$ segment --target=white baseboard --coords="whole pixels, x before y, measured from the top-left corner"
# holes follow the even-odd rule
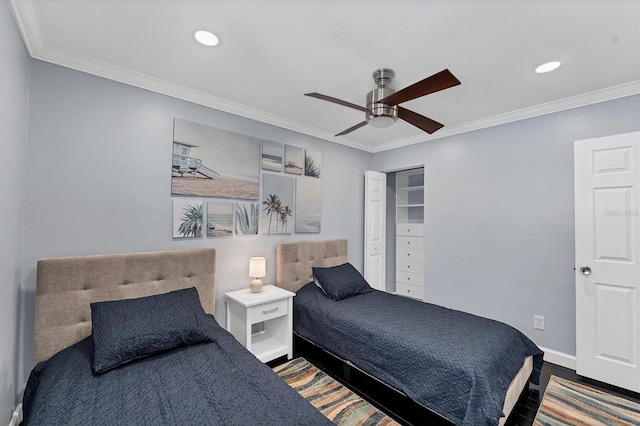
[[[12,417],[10,421],[8,426],[17,426],[23,421],[22,403],[21,403],[16,406],[16,407],[12,415]]]
[[[572,370],[576,370],[576,355],[570,355],[557,351],[539,346],[542,351],[544,351],[544,361],[558,365]]]

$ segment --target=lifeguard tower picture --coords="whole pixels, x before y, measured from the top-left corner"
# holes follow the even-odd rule
[[[175,118],[174,123],[174,136],[172,160],[172,176],[171,191],[172,195],[183,195],[258,200],[259,193],[260,139],[251,137]]]

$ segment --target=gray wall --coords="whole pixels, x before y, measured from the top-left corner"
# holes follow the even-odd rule
[[[0,157],[2,161],[0,168],[0,343],[0,412],[0,424],[8,424],[16,400],[17,384],[17,353],[19,302],[19,292],[21,276],[21,256],[23,244],[23,227],[27,148],[27,129],[30,61],[17,28],[5,1],[0,1]]]
[[[362,268],[364,170],[371,167],[371,154],[111,81],[35,60],[32,68],[29,128],[29,145],[23,263],[24,273],[22,314],[21,373],[23,381],[33,365],[33,327],[36,262],[42,257],[205,247],[217,248],[217,290],[216,317],[221,324],[225,324],[224,292],[249,286],[248,259],[252,256],[265,256],[268,262],[265,283],[275,282],[275,249],[278,242],[312,239],[348,238],[349,257],[358,270]],[[170,193],[170,172],[174,117],[180,118],[252,136],[319,150],[322,156],[322,232],[318,234],[239,236],[172,241],[172,205]]]
[[[575,354],[574,239],[573,141],[583,139],[640,130],[640,96],[619,99],[375,154],[374,170],[384,171],[401,169],[423,161],[425,166],[425,300],[504,321],[526,333],[539,345],[571,355]],[[533,314],[545,316],[545,331],[533,330]]]

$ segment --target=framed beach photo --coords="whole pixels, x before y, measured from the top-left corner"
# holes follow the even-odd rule
[[[319,233],[321,230],[321,220],[322,188],[320,179],[308,178],[297,178],[296,191],[296,206],[295,229],[295,233]]]
[[[251,200],[257,200],[259,196],[260,150],[260,139],[176,118],[174,122],[171,191],[171,195],[185,195],[209,197],[218,197]]]
[[[201,238],[203,234],[203,203],[201,199],[179,198],[173,198],[173,233],[172,235],[174,239],[193,238]]]
[[[281,172],[283,167],[283,143],[266,140],[262,140],[262,154],[261,159],[262,169],[272,171]]]
[[[285,172],[291,174],[302,175],[304,171],[304,149],[302,148],[290,145],[285,145]]]
[[[207,237],[228,236],[233,235],[234,204],[229,202],[211,202],[207,202],[207,219],[206,223],[207,227]]]
[[[260,205],[262,213],[262,234],[290,234],[293,228],[292,224],[294,213],[294,195],[295,179],[291,177],[263,173],[263,197]]]

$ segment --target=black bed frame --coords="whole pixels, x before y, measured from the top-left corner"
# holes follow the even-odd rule
[[[347,386],[369,402],[382,410],[395,420],[404,425],[419,425],[450,426],[455,424],[428,408],[413,400],[402,392],[386,384],[353,365],[316,345],[312,342],[294,332],[294,353],[296,357],[301,356],[319,368]],[[528,389],[528,384],[521,393],[520,398],[526,397]]]

